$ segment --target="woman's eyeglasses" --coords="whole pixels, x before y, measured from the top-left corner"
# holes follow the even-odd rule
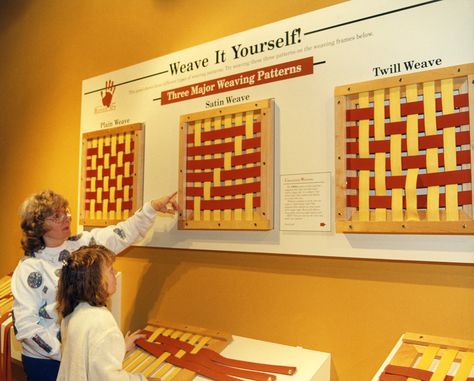
[[[71,219],[71,213],[69,209],[67,209],[63,212],[65,213],[57,213],[54,215],[46,218],[46,220],[52,221],[54,223],[59,224]]]

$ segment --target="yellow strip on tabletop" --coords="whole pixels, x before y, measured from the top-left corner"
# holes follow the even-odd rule
[[[174,367],[174,368],[171,372],[166,378],[165,380],[172,380],[181,370],[182,369],[178,367]],[[180,341],[187,342],[188,340],[191,336],[191,334],[187,332],[179,338]],[[182,358],[187,352],[181,349],[176,353],[175,357],[180,358]],[[151,375],[154,377],[158,375],[153,374],[153,371],[149,373],[143,375],[147,376]],[[166,364],[167,367],[171,368],[171,364]],[[164,370],[162,374],[166,373]]]
[[[430,380],[431,381],[444,381],[445,377],[447,376],[450,369],[457,355],[458,351],[454,349],[446,349],[439,363]]]
[[[418,369],[424,370],[428,370],[432,363],[435,358],[435,357],[439,350],[439,347],[428,346],[424,351],[422,357],[420,361],[415,368]],[[407,378],[407,380],[405,381],[420,381],[417,379],[411,378]]]
[[[436,121],[435,90],[435,83],[432,81],[423,83],[424,122],[425,124],[425,132],[426,136],[433,136],[437,134]],[[439,186],[429,186],[427,192],[427,221],[440,221],[439,204]],[[426,151],[426,157],[427,173],[438,173],[438,148],[428,148]]]
[[[155,378],[162,378],[173,366],[172,364],[166,363],[157,371],[155,371],[156,367],[152,365],[150,368],[151,372],[142,373],[146,376],[152,375],[154,379]],[[170,353],[166,352],[159,357],[158,356],[157,362],[159,361],[160,363],[166,360],[166,358],[170,356]],[[171,335],[172,338],[178,338],[174,335]],[[168,336],[170,335],[166,335],[164,336]]]
[[[375,141],[385,141],[385,93],[384,89],[374,91],[374,133]],[[386,156],[385,152],[377,152],[375,155],[375,192],[376,196],[386,196]],[[376,208],[375,213],[375,221],[386,221],[386,208]]]
[[[472,352],[463,352],[462,355],[462,359],[459,367],[452,381],[466,381],[471,372],[472,369],[474,365],[474,353]]]
[[[369,221],[370,217],[369,202],[369,192],[370,182],[369,184],[370,171],[366,170],[361,170],[359,173],[359,185],[358,194],[359,206],[358,204],[359,212],[359,221]],[[369,120],[359,120],[359,141],[358,139],[359,155],[360,158],[369,158]],[[363,92],[359,94],[359,108],[365,108],[369,107],[369,92]]]
[[[443,141],[444,157],[445,171],[452,171],[456,170],[456,146],[455,127],[451,127],[443,129]],[[458,203],[457,184],[449,184],[445,186],[446,196],[446,219],[449,221],[455,221],[459,220]],[[448,115],[454,113],[453,92],[453,79],[446,79],[441,81],[442,111],[443,115]]]
[[[419,221],[419,217],[417,207],[417,192],[416,185],[419,168],[411,168],[407,170],[405,191],[406,195],[407,221]],[[414,156],[419,154],[418,143],[418,114],[411,114],[407,116],[407,150],[408,156]],[[407,102],[414,102],[418,101],[417,84],[406,86],[406,94]]]

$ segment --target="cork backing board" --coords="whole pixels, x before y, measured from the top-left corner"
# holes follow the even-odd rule
[[[194,113],[180,116],[179,187],[179,203],[183,209],[179,216],[178,228],[182,230],[191,229],[226,230],[271,230],[273,226],[273,153],[274,103],[272,98],[239,105],[213,109],[208,111]]]
[[[80,210],[80,223],[85,226],[104,226],[114,224],[126,219],[142,206],[143,189],[144,131],[144,124],[137,123],[124,126],[85,133],[82,136],[81,191]]]
[[[340,86],[335,89],[336,158],[336,232],[341,233],[363,233],[474,234],[473,206],[474,120],[473,80],[474,64],[467,64],[366,82]]]
[[[232,340],[232,335],[225,333],[187,325],[150,320],[145,328],[145,330],[180,340],[185,341],[195,346],[195,349],[206,348],[211,349],[217,352],[221,352]],[[152,377],[177,381],[188,381],[193,379],[196,375],[196,373],[187,369],[176,367],[166,362],[166,357],[161,358],[157,358],[142,349],[137,347],[126,356],[123,363],[123,368],[129,372],[139,372],[148,377]]]

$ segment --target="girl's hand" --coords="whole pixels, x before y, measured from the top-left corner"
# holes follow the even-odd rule
[[[135,342],[137,339],[146,338],[146,334],[142,334],[138,333],[141,332],[138,330],[130,334],[130,331],[127,332],[124,339],[125,339],[125,346],[126,352],[128,352],[132,350],[136,347]]]
[[[152,207],[158,212],[160,212],[168,214],[175,214],[178,210],[178,204],[176,200],[177,191],[167,196],[164,196],[158,199],[152,200],[151,203]]]

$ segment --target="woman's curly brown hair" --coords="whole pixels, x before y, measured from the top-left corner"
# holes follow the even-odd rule
[[[75,307],[82,302],[86,302],[93,306],[105,306],[109,295],[107,289],[107,284],[102,275],[104,267],[112,264],[115,258],[113,253],[104,246],[96,245],[91,246],[84,246],[75,251],[65,260],[58,283],[57,302],[56,308],[61,319],[64,318],[74,311]]]
[[[68,201],[60,195],[50,190],[47,190],[33,195],[24,201],[21,207],[20,213],[21,223],[21,227],[23,234],[21,241],[22,247],[26,256],[34,256],[36,252],[45,248],[45,244],[43,236],[47,231],[45,224],[46,218],[53,216],[60,210],[65,210],[68,206]]]

